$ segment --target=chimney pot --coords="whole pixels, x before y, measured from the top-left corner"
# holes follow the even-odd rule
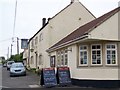
[[[49,22],[51,18],[48,18],[48,22]]]
[[[46,23],[46,18],[43,18],[42,21],[42,25],[43,27]]]

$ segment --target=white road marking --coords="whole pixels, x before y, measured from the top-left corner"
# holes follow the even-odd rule
[[[37,88],[41,86],[38,85],[29,85],[30,88]]]
[[[11,87],[4,86],[0,86],[0,88],[9,88]]]

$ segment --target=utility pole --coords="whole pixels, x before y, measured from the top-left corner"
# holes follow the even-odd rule
[[[8,49],[7,59],[9,59],[9,46]]]
[[[19,38],[17,36],[17,54],[19,54]]]
[[[11,57],[12,55],[12,47],[13,45],[11,43]]]

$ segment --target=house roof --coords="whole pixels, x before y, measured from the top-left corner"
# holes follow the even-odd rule
[[[29,39],[29,42],[41,31],[44,27],[48,25],[48,22],[41,28],[40,29],[34,36]],[[57,15],[63,11],[73,3],[71,3],[68,5],[63,9],[51,18],[49,19],[52,19],[57,16]]]
[[[34,33],[34,36],[30,38],[28,44],[40,31],[43,30],[44,27],[48,25],[49,22],[48,22],[41,28],[40,29],[35,35]],[[51,18],[50,19],[50,20],[54,18],[67,8],[72,4],[74,3],[70,3],[70,4],[66,6],[66,7],[56,14]],[[95,18],[96,18],[84,5],[80,2],[79,2],[91,15]]]
[[[64,38],[54,45],[47,50],[48,52],[57,48],[61,46],[63,46],[71,43],[77,40],[78,39],[79,39],[87,34],[92,30],[104,22],[119,11],[120,11],[120,7],[117,8],[111,11],[96,19],[90,22],[89,22],[86,24],[80,27]]]

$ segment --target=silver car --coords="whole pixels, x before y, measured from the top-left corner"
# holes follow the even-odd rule
[[[14,64],[14,61],[7,61],[7,70],[10,70],[10,68],[13,62]]]
[[[26,74],[26,69],[23,64],[24,63],[18,62],[17,63],[13,63],[11,66],[10,71],[10,77],[13,76],[27,75]]]

